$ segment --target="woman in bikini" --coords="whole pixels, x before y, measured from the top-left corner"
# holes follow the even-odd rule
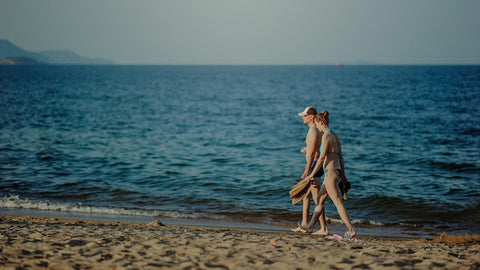
[[[329,115],[328,111],[325,111],[316,115],[315,120],[316,127],[323,132],[320,156],[312,172],[307,177],[307,179],[313,179],[319,170],[324,169],[324,180],[321,186],[319,194],[319,200],[316,205],[313,215],[307,227],[302,230],[306,233],[311,233],[318,218],[324,211],[324,205],[327,197],[330,197],[336,208],[338,213],[348,230],[347,238],[354,238],[356,234],[346,210],[339,195],[339,190],[338,181],[346,181],[344,163],[340,141],[338,135],[332,132],[329,128]]]

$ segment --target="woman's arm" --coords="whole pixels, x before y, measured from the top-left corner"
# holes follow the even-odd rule
[[[344,162],[343,153],[340,140],[338,135],[336,133],[335,136],[337,141],[337,145],[339,153],[339,160],[342,174],[341,172],[341,174],[343,177],[342,181],[348,181],[346,177],[345,171],[345,167]]]
[[[322,137],[321,148],[320,156],[314,168],[310,174],[310,175],[307,176],[308,179],[312,179],[317,174],[319,170],[323,169],[323,164],[327,154],[327,150],[329,146],[330,141],[328,137],[324,134]]]

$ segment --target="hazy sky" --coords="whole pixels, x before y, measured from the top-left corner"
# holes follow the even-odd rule
[[[315,1],[293,0],[78,0],[71,0],[0,0],[0,39],[7,39],[24,49],[36,52],[53,49],[68,49],[88,57],[104,57],[121,64],[306,64],[357,63],[370,62],[382,64],[480,64],[480,0],[474,0],[319,0]]]

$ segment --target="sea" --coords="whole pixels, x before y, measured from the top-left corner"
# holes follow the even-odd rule
[[[480,234],[480,66],[134,66],[122,65],[100,66],[0,66],[0,213],[125,220],[146,222],[157,219],[168,224],[196,224],[209,226],[288,230],[301,220],[301,203],[292,205],[288,192],[304,170],[305,158],[301,151],[308,128],[297,114],[307,106],[314,106],[319,111],[329,110],[330,125],[341,139],[347,175],[352,187],[344,204],[359,235],[402,237],[432,237],[444,232],[452,234]],[[326,214],[331,234],[347,231],[330,199],[326,201]]]

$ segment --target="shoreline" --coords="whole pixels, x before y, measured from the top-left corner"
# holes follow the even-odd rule
[[[159,218],[165,225],[192,226],[218,228],[245,229],[257,229],[269,231],[290,232],[290,229],[297,226],[295,222],[291,222],[291,224],[274,222],[252,222],[233,220],[198,218],[185,218],[141,216],[131,215],[106,214],[56,211],[50,211],[31,209],[22,209],[0,208],[0,214],[11,215],[75,219],[101,221],[108,221],[138,223],[147,223]],[[431,239],[443,232],[431,231],[427,232],[418,227],[412,227],[390,226],[386,227],[372,226],[354,226],[359,235],[364,236],[397,239],[415,239],[420,238]],[[328,222],[328,226],[330,234],[342,234],[347,230],[343,224],[332,223]]]
[[[395,269],[414,268],[418,269],[445,268],[456,268],[473,269],[480,268],[480,235],[470,235],[458,236],[443,234],[430,240],[420,238],[414,239],[359,236],[357,241],[331,240],[321,237],[284,231],[178,225],[165,225],[157,220],[149,223],[68,218],[0,214],[0,267],[7,269],[24,268],[73,269],[133,269],[156,268],[191,269],[207,268],[212,269],[309,269],[320,268],[324,269],[337,268],[388,268]]]
[[[249,221],[220,219],[198,218],[156,216],[131,215],[96,213],[53,211],[23,208],[4,208],[0,207],[0,214],[11,215],[44,217],[57,218],[66,218],[105,221],[114,221],[136,223],[147,223],[159,218],[165,225],[191,226],[221,228],[244,229],[258,229],[270,231],[289,232],[291,228],[296,227],[297,222],[281,222]],[[426,228],[414,226],[378,226],[365,224],[359,225],[354,225],[358,235],[372,237],[397,239],[395,238],[406,239],[432,239],[444,233],[456,235],[471,235],[476,234],[476,231],[471,232],[444,230],[433,230]],[[343,235],[346,229],[343,223],[331,222],[327,220],[327,224],[329,229],[330,234],[339,234]],[[317,224],[316,231],[319,225]]]

